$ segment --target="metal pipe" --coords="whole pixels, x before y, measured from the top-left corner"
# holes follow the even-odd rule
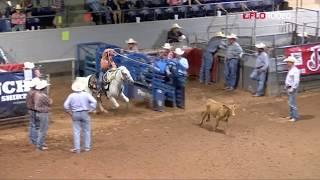
[[[319,39],[319,35],[320,21],[320,10],[318,10],[317,13],[317,18],[316,27],[317,25],[316,34],[316,39],[318,40]]]
[[[304,25],[303,28],[302,35],[302,39],[301,44],[304,44],[305,40],[304,34],[305,32],[306,25]]]

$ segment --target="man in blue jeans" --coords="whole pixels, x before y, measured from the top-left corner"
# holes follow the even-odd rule
[[[29,126],[29,140],[31,144],[36,145],[37,143],[37,136],[38,138],[37,130],[39,127],[39,122],[36,117],[35,104],[34,100],[35,94],[37,91],[35,88],[41,80],[40,79],[36,77],[37,78],[33,78],[30,83],[30,89],[26,97],[26,106],[27,106],[30,117]]]
[[[265,84],[268,71],[269,63],[269,58],[266,52],[265,51],[266,45],[263,43],[258,43],[260,44],[256,44],[257,52],[256,66],[250,76],[251,79],[257,81],[258,81],[257,89],[253,96],[256,97],[263,96],[264,94]]]
[[[225,59],[225,66],[224,70],[225,80],[225,90],[229,91],[233,91],[235,88],[237,81],[238,66],[239,64],[240,59],[243,53],[243,51],[241,47],[236,41],[237,37],[235,34],[230,34],[232,35],[227,36],[228,41],[228,45],[226,50]]]
[[[95,100],[93,96],[86,92],[84,92],[85,87],[84,86],[84,85],[79,82],[74,82],[71,87],[74,92],[68,96],[68,97],[64,103],[64,107],[67,112],[72,116],[73,127],[73,131],[74,149],[71,150],[71,152],[76,153],[80,153],[81,149],[80,148],[80,143],[81,129],[83,133],[84,151],[86,152],[90,151],[91,147],[91,127],[90,122],[89,111],[94,111],[96,108],[97,101]]]
[[[225,47],[225,43],[223,42],[223,38],[225,37],[224,33],[220,32],[218,32],[209,40],[208,44],[203,53],[201,66],[200,71],[200,83],[204,83],[208,86],[211,82],[211,71],[213,63],[213,59],[215,54],[220,49]]]
[[[37,86],[36,85],[36,90],[39,90],[35,93],[34,97],[36,116],[37,120],[39,121],[39,125],[37,141],[37,149],[43,151],[43,150],[47,150],[48,148],[45,144],[45,140],[48,128],[49,120],[49,116],[48,116],[50,105],[51,107],[52,101],[48,96],[46,93],[46,88],[51,84],[48,84],[46,80],[41,80]]]
[[[300,70],[293,64],[297,61],[296,60],[293,56],[289,56],[288,58],[283,61],[286,62],[288,67],[288,71],[285,82],[285,86],[287,90],[288,96],[288,102],[289,106],[290,116],[288,117],[290,122],[295,122],[299,118],[297,105],[296,102],[296,98],[300,81]]]

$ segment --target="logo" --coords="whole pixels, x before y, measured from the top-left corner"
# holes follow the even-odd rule
[[[288,20],[292,19],[293,15],[289,13],[271,12],[247,12],[242,14],[242,19],[248,20],[252,20],[256,19],[257,20]]]
[[[1,97],[0,101],[2,102],[15,101],[22,100],[26,99],[27,93],[30,89],[30,81],[18,80],[16,81],[10,81],[0,82],[0,97]]]
[[[319,71],[320,67],[320,60],[319,56],[320,50],[320,46],[315,46],[309,49],[311,49],[312,52],[313,50],[310,60],[307,61],[307,66],[309,70],[314,72]]]

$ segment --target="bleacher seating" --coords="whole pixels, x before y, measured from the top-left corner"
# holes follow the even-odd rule
[[[186,5],[180,6],[168,6],[165,2],[167,1],[161,1],[160,3],[155,1],[146,1],[138,0],[135,5],[136,8],[134,9],[123,10],[124,19],[126,23],[136,22],[136,17],[140,17],[141,21],[166,20],[170,19],[174,19],[175,15],[178,15],[179,18],[188,18],[209,16],[213,16],[217,15],[218,10],[222,11],[222,15],[230,13],[252,10],[261,11],[271,11],[276,9],[284,0],[201,0],[202,4],[201,5],[195,4],[191,6]],[[32,15],[34,19],[28,20],[27,27],[29,30],[31,26],[42,26],[40,28],[53,27],[53,20],[55,15],[55,11],[50,7],[43,7],[39,8],[32,8]],[[110,15],[110,19],[106,20],[106,13],[100,12],[95,12],[87,6],[83,6],[92,14],[93,20],[97,24],[101,24],[96,22],[102,22],[102,24],[110,24],[112,20],[112,15]],[[1,21],[0,24],[1,25],[0,30],[1,32],[5,32],[9,31],[8,25],[8,21]],[[71,9],[70,12],[65,12],[70,14],[72,11]],[[36,17],[41,16],[43,17]]]

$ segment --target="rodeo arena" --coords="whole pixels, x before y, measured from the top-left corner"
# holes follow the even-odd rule
[[[320,26],[320,2],[315,0],[112,0],[13,0],[0,2],[0,179],[320,179],[320,124]]]

